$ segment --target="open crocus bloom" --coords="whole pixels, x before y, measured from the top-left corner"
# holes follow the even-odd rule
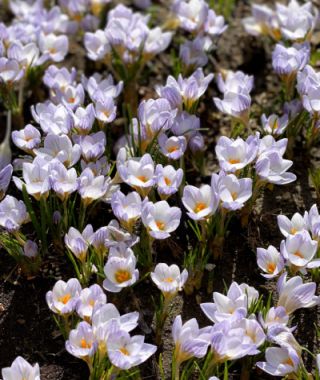
[[[81,234],[75,227],[71,227],[66,235],[64,240],[67,247],[80,261],[84,262],[86,258],[87,253],[89,246],[89,242],[93,235],[93,229],[91,225],[87,225]]]
[[[75,310],[76,304],[81,291],[81,285],[77,279],[73,278],[65,282],[61,280],[57,281],[52,290],[47,292],[46,296],[46,300],[49,307],[54,313],[61,314],[68,314]]]
[[[289,235],[285,240],[281,242],[280,250],[283,256],[287,261],[287,266],[288,264],[295,270],[304,271],[305,268],[314,268],[320,266],[320,259],[312,260],[317,252],[318,246],[318,242],[312,239],[307,231],[303,231],[293,235]]]
[[[112,195],[111,204],[112,210],[114,214],[120,221],[123,227],[131,231],[136,221],[140,218],[141,212],[142,203],[140,195],[136,192],[131,192],[125,195],[119,190]]]
[[[258,136],[249,136],[246,141],[240,138],[235,139],[230,139],[225,136],[221,136],[218,141],[215,149],[217,157],[218,158],[220,167],[227,172],[234,172],[243,168],[253,161],[256,157],[258,150],[259,139]]]
[[[151,277],[153,281],[160,290],[166,295],[175,295],[178,291],[182,290],[183,287],[188,277],[188,273],[186,269],[184,269],[181,274],[179,268],[176,264],[169,266],[164,263],[160,263],[156,265],[154,272],[151,272]]]
[[[245,202],[252,196],[252,178],[244,178],[238,179],[235,175],[231,174],[225,174],[223,171],[218,174],[212,174],[211,186],[214,192],[217,193],[220,199],[222,207],[229,210],[237,210],[243,207]]]
[[[93,333],[92,328],[88,322],[82,321],[77,325],[76,329],[70,330],[69,338],[66,342],[65,346],[67,351],[72,355],[76,357],[84,359],[88,357],[92,357],[97,349],[97,343]]]
[[[177,192],[182,181],[184,173],[182,169],[180,168],[176,170],[173,166],[169,165],[164,167],[160,164],[157,164],[155,172],[157,184],[157,189],[158,193],[162,199],[166,199],[171,195]]]
[[[169,237],[171,232],[175,231],[179,227],[182,211],[177,207],[170,207],[166,201],[161,201],[154,203],[146,201],[142,207],[142,211],[141,218],[144,225],[147,229],[149,234],[156,239],[165,239]]]
[[[110,257],[105,265],[104,271],[106,278],[103,283],[103,287],[108,291],[116,293],[121,291],[124,288],[132,285],[137,281],[139,276],[139,272],[136,268],[136,259],[133,253],[125,257],[115,255]]]
[[[106,304],[107,298],[101,287],[96,284],[94,284],[88,288],[82,289],[77,302],[76,306],[76,310],[79,316],[83,319],[87,320],[91,320],[93,310],[95,306]]]
[[[288,314],[287,314],[285,309],[281,306],[277,306],[279,307],[271,307],[268,311],[264,319],[263,319],[261,313],[259,316],[259,320],[264,329],[268,329],[279,325],[285,326],[288,324],[289,318]]]
[[[319,297],[315,295],[316,289],[316,284],[313,282],[304,284],[302,279],[299,275],[291,278],[287,281],[287,273],[284,273],[279,279],[277,284],[277,288],[279,296],[278,302],[277,306],[283,306],[288,314],[292,314],[296,310],[300,308],[308,308],[313,307],[319,303]]]
[[[278,215],[277,218],[278,226],[282,234],[286,237],[290,235],[295,235],[295,234],[304,230],[307,228],[307,225],[304,217],[298,213],[295,213],[291,219],[291,220],[287,217],[284,215]]]
[[[234,281],[230,287],[226,295],[216,292],[213,293],[213,297],[214,303],[203,303],[200,305],[202,310],[209,319],[215,323],[223,321],[227,319],[239,319],[240,317],[244,318],[247,314],[247,310],[253,302],[258,299],[259,295],[257,291],[253,288],[245,284],[240,285]]]
[[[203,185],[199,188],[195,187],[191,185],[187,185],[184,189],[183,194],[182,201],[188,212],[188,216],[192,219],[197,221],[206,219],[213,215],[216,210],[218,206],[219,200],[217,194],[212,190],[211,186],[207,185]]]
[[[25,205],[23,201],[17,199],[9,195],[8,195],[0,202],[0,226],[8,230],[10,232],[18,231],[22,224],[24,224],[30,221],[30,218]]]
[[[162,153],[167,157],[172,160],[176,160],[183,156],[187,146],[187,142],[185,137],[183,136],[177,136],[179,137],[173,136],[172,136],[168,138],[164,133],[159,135],[158,140],[159,145]]]
[[[285,130],[287,126],[289,121],[288,116],[286,114],[281,117],[276,116],[278,115],[273,114],[268,117],[264,114],[263,114],[261,118],[261,122],[263,130],[267,133],[269,134],[276,135],[281,135]]]
[[[114,366],[123,370],[129,369],[142,363],[147,360],[150,356],[154,354],[158,347],[150,344],[144,343],[144,337],[139,335],[131,337],[128,332],[119,330],[119,331],[109,335],[107,345],[107,350],[109,359]]]
[[[283,270],[284,266],[284,262],[283,258],[278,250],[274,246],[270,245],[267,249],[261,248],[257,248],[257,263],[260,268],[266,273],[261,275],[269,279],[275,277]]]
[[[273,376],[283,377],[289,374],[297,372],[300,362],[300,357],[294,349],[287,347],[269,347],[266,351],[265,358],[266,356],[266,362],[257,362],[257,366],[266,372]]]
[[[210,341],[210,333],[211,327],[205,327],[200,329],[197,320],[194,318],[190,320],[183,324],[182,319],[179,314],[175,319],[172,328],[172,334],[175,345],[175,359],[179,364],[193,357],[200,358],[204,357],[206,355]]]
[[[41,141],[41,135],[38,129],[31,125],[31,124],[27,124],[24,129],[17,131],[13,131],[12,134],[12,140],[15,145],[19,148],[27,152],[28,153],[30,153],[33,149],[38,147]]]
[[[40,380],[40,371],[39,364],[37,363],[33,366],[29,364],[26,360],[19,356],[13,361],[11,367],[3,368],[2,371],[2,376],[3,380]]]

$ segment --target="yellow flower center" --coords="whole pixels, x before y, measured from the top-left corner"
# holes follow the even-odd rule
[[[235,200],[236,200],[238,196],[237,192],[232,192],[231,195],[232,199]]]
[[[294,364],[291,358],[287,358],[283,363],[284,364],[294,367]]]
[[[267,266],[267,272],[271,274],[272,272],[273,274],[276,268],[276,264],[272,262],[269,262]]]
[[[304,258],[303,254],[299,251],[298,251],[294,253],[294,255],[303,259]]]
[[[148,178],[145,176],[139,176],[137,177],[141,182],[145,182],[144,183],[148,181]]]
[[[165,228],[165,223],[164,223],[160,221],[157,221],[155,222],[159,230],[163,231]]]
[[[297,233],[297,229],[295,228],[291,228],[290,233],[293,235]]]
[[[52,55],[57,53],[57,50],[54,48],[50,48],[49,51],[50,55],[51,53]]]
[[[92,345],[92,344],[88,342],[83,338],[82,338],[80,343],[81,347],[82,348],[86,349],[90,349]]]
[[[167,186],[170,186],[172,182],[171,181],[168,177],[164,177],[164,180]]]
[[[240,160],[238,159],[229,159],[229,163],[232,164],[236,164],[240,163]]]
[[[122,347],[119,349],[122,354],[128,356],[129,356],[129,351],[124,347]]]
[[[203,210],[207,207],[205,203],[201,202],[200,202],[196,203],[196,204],[194,208],[194,212],[197,213],[198,213]]]
[[[171,283],[175,280],[171,277],[167,277],[163,279],[163,282],[170,283]]]
[[[75,97],[71,97],[69,98],[68,99],[69,104],[70,103],[74,103],[75,101]]]
[[[131,273],[129,271],[120,269],[115,273],[115,281],[116,279],[117,283],[121,283],[120,284],[127,281],[131,279]]]
[[[167,148],[167,151],[170,153],[172,153],[178,150],[178,147],[176,146],[171,146]]]
[[[58,298],[60,299],[58,299],[61,303],[65,304],[69,303],[67,302],[71,299],[71,295],[72,294],[68,293],[65,295]]]

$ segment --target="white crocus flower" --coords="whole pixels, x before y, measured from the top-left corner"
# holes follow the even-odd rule
[[[33,366],[29,364],[26,360],[19,356],[13,361],[11,367],[3,368],[2,371],[2,376],[3,380],[40,380],[40,371],[39,364],[37,363]]]
[[[266,273],[262,275],[267,278],[272,278],[278,275],[283,270],[284,266],[284,262],[283,258],[278,250],[274,246],[270,245],[267,249],[261,248],[257,248],[257,263],[260,269]]]
[[[159,289],[165,296],[168,295],[173,296],[179,291],[181,291],[188,277],[188,273],[186,269],[184,269],[181,274],[179,268],[176,264],[169,266],[164,263],[160,263],[155,266],[154,272],[151,272],[151,276],[152,280]]]

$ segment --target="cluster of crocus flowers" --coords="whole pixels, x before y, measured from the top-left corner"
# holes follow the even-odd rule
[[[265,5],[255,4],[252,5],[252,17],[245,18],[243,21],[244,26],[247,32],[255,36],[262,34],[267,35],[276,40],[282,39],[294,42],[299,42],[310,39],[317,22],[318,12],[311,2],[300,5],[297,0],[290,0],[287,6],[277,2],[274,10]]]
[[[261,248],[257,248],[257,262],[259,267],[263,272],[263,276],[267,278],[273,278],[278,276],[286,269],[293,274],[300,273],[301,275],[306,274],[308,270],[320,267],[320,261],[317,257],[319,234],[319,225],[320,219],[318,210],[316,205],[313,205],[308,213],[307,210],[304,215],[297,213],[294,214],[291,219],[284,215],[278,215],[277,219],[279,228],[285,239],[281,241],[279,252],[272,244],[267,249]]]
[[[201,67],[206,65],[208,61],[207,55],[214,46],[214,44],[217,40],[225,31],[227,27],[223,16],[216,14],[214,10],[210,8],[207,2],[203,0],[174,0],[171,8],[175,19],[174,24],[176,23],[182,30],[189,32],[192,36],[192,40],[186,40],[180,47],[179,56],[185,71],[189,71],[198,67]]]
[[[100,376],[110,369],[116,373],[122,370],[126,371],[141,364],[156,352],[156,346],[144,342],[144,337],[139,335],[131,336],[129,333],[137,327],[139,315],[137,312],[133,312],[121,315],[116,307],[111,303],[107,303],[107,298],[101,287],[95,284],[82,289],[78,279],[71,279],[66,282],[60,280],[55,285],[52,291],[48,292],[46,297],[49,308],[59,316],[67,320],[67,331],[63,331],[67,334],[66,349],[70,354],[87,362],[89,366],[90,371],[98,371]],[[76,314],[80,319],[80,323],[75,323],[75,319],[69,318]],[[110,362],[103,360],[108,358]],[[97,365],[93,367],[94,362]]]

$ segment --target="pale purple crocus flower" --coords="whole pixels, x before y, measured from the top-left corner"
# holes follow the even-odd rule
[[[170,207],[166,200],[165,200],[154,203],[148,201],[144,202],[142,206],[141,219],[148,232],[153,238],[158,239],[165,239],[169,237],[171,233],[175,231],[179,227],[182,211],[177,207]]]
[[[139,277],[139,272],[136,268],[136,258],[130,249],[126,251],[127,257],[120,255],[119,256],[115,255],[109,257],[107,263],[105,264],[104,271],[106,277],[103,283],[103,288],[110,292],[117,293],[126,287],[133,285],[137,281]]]
[[[92,357],[95,353],[97,349],[97,343],[94,336],[92,329],[89,323],[83,321],[78,324],[76,328],[70,331],[69,337],[65,345],[67,351],[72,355],[78,358],[85,360]]]
[[[63,35],[58,36],[52,33],[46,34],[40,33],[38,41],[39,47],[42,54],[38,60],[37,64],[41,65],[47,61],[51,60],[55,62],[60,62],[64,59],[68,52],[69,44],[67,36]]]
[[[159,146],[162,153],[168,158],[172,160],[177,160],[179,159],[183,156],[185,151],[187,147],[187,141],[185,137],[184,136],[180,136],[176,137],[176,136],[167,137],[167,135],[163,133],[159,135],[158,140]]]
[[[221,169],[227,172],[234,172],[242,169],[252,162],[256,158],[258,151],[259,139],[258,135],[253,135],[248,137],[246,141],[239,137],[236,139],[231,139],[225,136],[220,137],[217,143],[215,150]]]
[[[257,248],[257,263],[260,269],[264,272],[263,276],[268,279],[273,278],[280,274],[284,267],[284,260],[282,256],[278,250],[274,246],[270,245],[267,249],[261,248]]]
[[[4,58],[6,57],[1,57],[0,60],[0,83],[3,82],[6,84],[9,84],[20,81],[24,75],[24,70],[20,68],[19,64],[16,60],[10,59]]]
[[[234,72],[230,70],[225,71],[227,72],[219,73],[217,75],[216,80],[218,88],[223,94],[229,92],[243,92],[250,93],[253,88],[254,82],[254,77],[246,74],[242,71],[238,71]]]
[[[77,229],[73,228],[75,227],[70,227],[68,233],[65,235],[64,240],[67,247],[80,261],[85,262],[89,246],[90,239],[91,239],[94,232],[92,227],[89,223],[84,229],[81,234]]]
[[[103,123],[104,124],[111,123],[116,118],[116,114],[117,108],[112,97],[106,97],[102,92],[100,97],[96,97],[95,102],[95,109],[96,119]]]
[[[229,26],[225,24],[225,20],[223,16],[219,15],[217,15],[213,9],[209,9],[208,12],[207,18],[204,27],[204,31],[211,37],[216,37],[221,35],[228,27]]]
[[[290,2],[286,5],[280,3],[276,3],[276,13],[278,18],[282,36],[286,39],[292,41],[300,41],[311,38],[311,33],[316,24],[318,16],[318,12],[313,12],[314,10],[312,3],[308,2],[302,5],[299,4],[297,0],[290,0]]]
[[[218,195],[212,190],[211,186],[207,185],[203,185],[199,188],[191,185],[184,186],[182,201],[184,205],[188,212],[187,213],[190,218],[196,221],[206,220],[214,214],[218,207],[219,201]]]
[[[310,43],[304,43],[302,44],[295,44],[289,47],[288,48],[281,44],[277,44],[272,54],[272,65],[275,72],[287,83],[291,83],[295,79],[297,72],[301,70],[306,66],[309,61],[310,57]]]
[[[167,49],[170,44],[172,39],[173,33],[168,31],[164,32],[162,30],[159,26],[154,28],[150,29],[147,37],[144,44],[143,51],[143,58],[146,62],[146,60],[150,60],[151,58]]]
[[[145,154],[139,158],[128,158],[126,153],[125,148],[120,148],[117,158],[117,169],[120,176],[122,180],[137,191],[138,191],[141,196],[145,197],[149,192],[153,186],[155,181],[154,178],[154,171],[155,169],[153,160],[150,154]]]
[[[38,129],[33,126],[29,124],[22,129],[18,131],[13,131],[12,134],[12,140],[15,145],[20,149],[30,154],[33,150],[33,149],[38,147],[40,145],[41,141],[41,135]]]
[[[312,236],[315,240],[319,240],[320,232],[320,217],[318,209],[316,204],[315,204],[310,208],[309,212],[305,211],[304,218],[306,226],[306,228],[310,231]]]
[[[288,237],[290,235],[294,235],[299,232],[301,232],[307,229],[308,228],[307,223],[304,217],[298,213],[295,213],[290,220],[287,216],[283,215],[278,215],[277,218],[278,226],[280,230],[284,237]]]
[[[180,365],[181,363],[194,357],[198,358],[202,358],[206,355],[210,341],[210,333],[211,327],[199,328],[198,321],[194,318],[189,320],[183,324],[182,319],[179,314],[175,319],[172,328],[172,334],[175,345],[175,350],[174,352],[176,364]]]
[[[82,289],[77,302],[76,307],[77,314],[84,320],[88,322],[91,321],[93,311],[95,307],[106,304],[107,298],[101,287],[97,284],[94,284],[89,287]]]
[[[74,167],[68,170],[60,161],[53,161],[49,164],[49,177],[50,187],[63,202],[69,197],[71,193],[75,192],[78,188],[77,173]]]
[[[133,231],[132,230],[136,222],[141,216],[141,211],[142,203],[140,195],[136,192],[131,192],[126,195],[119,190],[112,195],[111,201],[111,206],[114,214],[120,221],[121,225],[129,231]]]
[[[32,196],[38,201],[42,197],[46,198],[49,194],[50,189],[50,185],[48,169],[49,162],[44,160],[40,157],[36,157],[32,163],[24,162],[22,166],[22,171],[24,182],[17,177],[13,176],[13,180],[18,189],[22,191],[23,186],[25,185],[27,193]]]
[[[13,171],[13,167],[10,163],[0,170],[0,199],[1,201],[4,197],[11,181],[11,179]]]
[[[78,179],[78,191],[83,201],[87,206],[96,200],[103,198],[107,192],[111,185],[111,179],[107,177],[107,178],[102,175],[95,176],[93,172],[90,168],[85,168]]]
[[[40,380],[40,368],[38,362],[33,366],[23,358],[19,355],[12,363],[10,367],[3,368],[1,372],[3,380]]]
[[[238,284],[237,282],[233,282],[230,286],[226,295],[216,292],[213,293],[213,297],[214,303],[203,303],[200,305],[202,310],[208,318],[212,321],[216,323],[221,322],[228,319],[232,320],[241,319],[247,316],[247,311],[250,307],[260,297],[258,292],[254,287],[250,287],[246,284]]]
[[[171,298],[175,296],[178,292],[182,290],[184,285],[186,282],[188,277],[188,273],[185,268],[180,274],[180,270],[178,266],[174,264],[169,266],[164,263],[160,263],[156,265],[154,271],[150,275],[152,280],[165,297],[169,297]]]
[[[180,27],[187,31],[192,32],[196,34],[203,29],[208,16],[209,7],[207,3],[203,0],[186,0],[188,1],[181,0],[177,0],[173,5],[173,10],[177,17],[180,23]]]
[[[37,243],[31,240],[27,240],[24,245],[23,248],[23,255],[26,257],[33,259],[38,256],[39,252],[39,249]]]
[[[64,91],[60,93],[58,91],[57,96],[57,101],[62,102],[62,103],[67,109],[68,110],[74,110],[78,107],[82,105],[84,103],[85,95],[84,89],[81,83],[76,86],[67,86],[64,90]]]
[[[279,27],[279,22],[277,18],[276,12],[270,8],[266,5],[262,4],[255,4],[253,3],[251,7],[252,12],[252,16],[244,18],[242,21],[244,27],[247,33],[254,36],[265,35],[270,35],[273,39],[278,40],[281,38],[281,33]]]
[[[39,50],[36,44],[32,42],[29,43],[25,45],[22,45],[20,41],[16,41],[12,43],[11,43],[7,51],[7,57],[10,59],[15,59],[19,64],[21,68],[25,70],[29,68],[29,67],[36,66],[37,61],[39,54]]]
[[[115,98],[119,96],[123,88],[123,82],[121,81],[115,85],[112,75],[109,74],[107,77],[105,77],[98,73],[95,73],[88,78],[82,75],[82,83],[84,87],[88,93],[91,99],[95,102],[97,98],[102,96]]]
[[[200,127],[200,120],[197,116],[189,114],[189,113],[185,111],[181,111],[177,116],[171,128],[171,130],[176,136],[180,136],[182,135],[188,140],[196,133],[199,131]]]
[[[292,348],[286,347],[270,347],[266,349],[265,357],[267,362],[257,362],[256,365],[265,372],[273,376],[284,377],[289,374],[297,373],[299,366],[300,362],[300,358],[296,351]]]
[[[278,136],[284,133],[287,127],[289,121],[288,117],[287,113],[281,117],[276,116],[278,115],[273,114],[268,117],[264,114],[263,114],[261,118],[261,122],[263,130],[266,133]]]
[[[110,361],[114,366],[123,370],[127,370],[144,362],[152,355],[157,351],[157,347],[153,345],[145,343],[143,336],[138,335],[131,337],[128,332],[120,330],[109,335],[107,343],[107,349],[108,357]]]
[[[297,328],[295,327],[291,327],[291,328],[283,324],[276,324],[269,327],[268,332],[268,341],[272,343],[274,343],[282,347],[285,347],[292,348],[296,351],[299,356],[301,356],[302,350],[302,348],[295,338],[292,332]]]
[[[41,128],[45,134],[50,134],[48,133],[59,135],[64,134],[68,135],[73,126],[73,121],[72,114],[62,104],[56,105],[49,101],[45,103],[39,103],[34,107],[31,108],[32,114],[35,121],[40,124]]]
[[[133,246],[139,242],[139,238],[135,235],[120,227],[119,222],[115,219],[114,219],[110,221],[110,222],[107,226],[107,233],[108,233],[107,237],[105,241],[105,245],[109,248],[111,247],[115,247],[122,243],[125,243],[128,247],[132,247]]]
[[[54,159],[57,159],[67,167],[73,166],[80,160],[81,151],[80,147],[77,143],[73,145],[70,139],[67,135],[62,135],[48,134],[45,138],[43,148],[34,149],[34,153],[39,157],[46,161],[50,161]]]
[[[75,135],[74,140],[79,144],[81,152],[82,157],[86,162],[95,161],[101,157],[105,151],[106,143],[106,137],[104,131],[99,131],[99,132],[84,136],[79,136]]]
[[[74,129],[76,130],[78,134],[82,135],[86,135],[92,130],[95,119],[95,114],[94,105],[91,103],[85,107],[79,107],[74,111],[76,112],[72,113]]]
[[[211,43],[208,43],[208,39],[202,36],[198,36],[193,40],[188,40],[184,42],[184,43],[180,45],[179,53],[179,57],[182,62],[184,66],[188,71],[194,69],[205,66],[208,62],[207,50],[209,50]]]
[[[279,296],[277,306],[283,306],[286,310],[287,314],[292,314],[296,310],[302,308],[308,308],[313,307],[319,304],[319,297],[315,295],[316,289],[316,284],[313,282],[304,284],[302,279],[299,275],[291,278],[287,281],[287,273],[284,273],[279,279],[277,285],[277,289]]]
[[[259,320],[262,326],[265,330],[268,330],[274,326],[276,326],[280,325],[285,326],[287,325],[289,321],[289,317],[284,307],[280,306],[276,307],[271,307],[266,314],[264,318],[263,318],[261,312],[259,315]]]
[[[62,315],[66,315],[72,313],[75,309],[77,301],[81,291],[81,286],[78,280],[73,278],[65,282],[61,280],[57,281],[52,290],[46,293],[46,300],[49,307],[53,312]]]
[[[308,65],[306,65],[303,70],[299,71],[297,75],[297,89],[300,95],[302,96],[308,94],[309,90],[314,89],[316,89],[320,87],[320,73],[315,71],[315,70],[312,66]]]
[[[249,120],[249,114],[251,103],[251,98],[249,93],[243,92],[233,92],[229,91],[224,93],[223,99],[215,97],[213,99],[214,102],[219,111],[241,121],[246,125],[248,124]]]
[[[86,32],[84,36],[84,45],[88,58],[94,61],[102,60],[111,53],[111,48],[105,33],[103,30],[98,29],[94,32]]]
[[[225,174],[223,171],[218,174],[213,173],[211,181],[211,186],[214,192],[218,194],[221,203],[221,207],[231,211],[234,211],[242,208],[247,200],[251,198],[252,194],[252,178],[244,178],[238,179],[235,175],[231,174]]]
[[[59,68],[54,65],[50,65],[45,72],[43,79],[44,84],[51,90],[51,95],[50,93],[51,98],[55,99],[55,92],[58,91],[63,93],[68,86],[76,86],[76,81],[77,71],[73,66],[70,71],[65,67]]]
[[[158,193],[162,199],[166,199],[170,196],[177,192],[181,184],[183,177],[184,173],[182,169],[180,168],[176,170],[173,166],[169,165],[164,167],[160,164],[157,164],[155,172],[157,189]]]
[[[30,218],[25,205],[22,200],[18,200],[14,197],[9,195],[5,195],[7,196],[0,202],[0,226],[4,228],[10,232],[14,232],[19,230],[22,224],[28,223],[30,220]]]
[[[279,155],[283,156],[285,154],[287,147],[288,143],[288,139],[284,138],[279,140],[275,140],[275,138],[271,135],[267,135],[260,139],[259,144],[258,154],[259,158],[263,153],[268,153],[272,151],[276,151]]]
[[[291,160],[285,160],[280,153],[276,151],[272,150],[271,151],[263,153],[258,159],[255,166],[256,171],[259,177],[263,180],[273,184],[282,185],[290,183],[296,181],[296,175],[286,171],[291,167],[293,163]]]
[[[286,261],[286,265],[290,267],[293,272],[300,271],[305,274],[307,268],[315,268],[320,266],[320,259],[313,260],[317,251],[318,247],[318,242],[312,239],[307,231],[302,231],[292,236],[292,235],[287,236],[286,240],[282,240],[280,247],[280,251],[282,255]]]

